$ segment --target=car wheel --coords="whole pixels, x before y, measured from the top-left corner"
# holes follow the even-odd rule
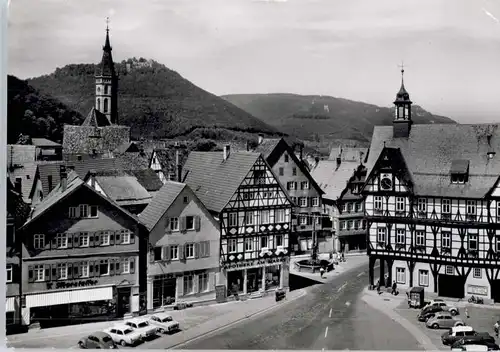
[[[436,323],[432,324],[432,326],[433,329],[438,329],[439,327],[440,326]]]
[[[452,316],[454,316],[458,315],[458,312],[455,310],[451,310],[450,312]]]
[[[120,343],[121,346],[126,346],[127,345],[125,341],[123,340],[121,340]]]
[[[84,349],[85,347],[83,342],[81,341],[78,343],[79,347],[79,348]]]

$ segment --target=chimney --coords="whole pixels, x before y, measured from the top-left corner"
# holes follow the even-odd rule
[[[22,179],[21,177],[17,177],[15,180],[15,191],[20,194],[22,194]]]
[[[66,190],[67,186],[67,174],[65,165],[60,165],[60,179],[61,187],[63,192]]]
[[[299,147],[299,154],[300,152],[299,156],[301,161],[303,160],[303,144],[300,144]]]
[[[230,145],[225,145],[223,151],[223,159],[224,161],[227,160],[230,154]]]
[[[96,187],[96,180],[95,182],[96,171],[94,170],[90,170],[90,177],[91,183],[91,187],[95,189]]]
[[[259,134],[258,137],[258,145],[259,145],[263,142],[264,138],[263,134]]]
[[[182,182],[182,167],[180,163],[180,153],[178,145],[176,148],[176,166],[177,180],[178,182]]]

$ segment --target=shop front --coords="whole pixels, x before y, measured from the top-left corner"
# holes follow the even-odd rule
[[[176,284],[177,280],[175,274],[166,274],[164,275],[158,275],[153,277],[152,288],[152,308],[156,309],[166,305],[169,305],[175,302],[176,298]]]
[[[8,328],[12,326],[20,324],[19,319],[19,297],[6,297],[6,327]]]

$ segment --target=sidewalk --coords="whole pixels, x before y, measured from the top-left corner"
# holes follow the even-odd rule
[[[307,293],[303,290],[298,290],[287,293],[286,301],[276,302],[274,295],[269,295],[262,298],[200,306],[178,311],[169,311],[173,318],[179,322],[182,331],[173,335],[166,335],[145,344],[145,348],[170,348],[229,325],[250,317],[281,306],[301,297]],[[24,334],[13,335],[7,336],[8,347],[22,347],[27,343],[39,342],[42,347],[46,344],[50,348],[55,342],[57,348],[71,348],[79,338],[88,333],[105,329],[122,322],[118,321],[103,322],[43,329],[39,330],[32,330]]]
[[[368,266],[368,256],[364,255],[348,256],[345,262],[339,262],[339,264],[334,266],[334,270],[324,274],[322,279],[319,272],[313,273],[308,272],[298,271],[295,266],[295,262],[299,260],[306,259],[310,257],[309,255],[291,256],[290,263],[290,274],[304,277],[313,280],[317,281],[319,283],[323,283],[331,281],[335,277],[352,269],[354,269],[364,265]],[[320,254],[318,259],[328,259],[328,255],[324,255]]]

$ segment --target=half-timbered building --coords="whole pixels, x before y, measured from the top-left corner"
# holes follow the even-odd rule
[[[477,295],[500,302],[500,190],[499,186],[500,166],[496,152],[500,147],[500,125],[477,124],[473,125],[447,124],[413,125],[412,121],[410,97],[403,84],[395,100],[395,118],[393,126],[378,126],[374,129],[367,166],[369,173],[363,190],[368,231],[368,244],[370,283],[374,284],[374,264],[379,259],[381,283],[390,284],[394,281],[401,287],[421,286],[442,296],[462,298],[467,295]]]
[[[185,165],[184,177],[186,182],[216,219],[220,227],[220,273],[216,284],[226,286],[230,293],[238,292],[244,294],[280,288],[288,289],[289,263],[289,237],[291,222],[292,202],[269,165],[261,154],[250,152],[231,152],[227,145],[222,152],[191,152]]]

